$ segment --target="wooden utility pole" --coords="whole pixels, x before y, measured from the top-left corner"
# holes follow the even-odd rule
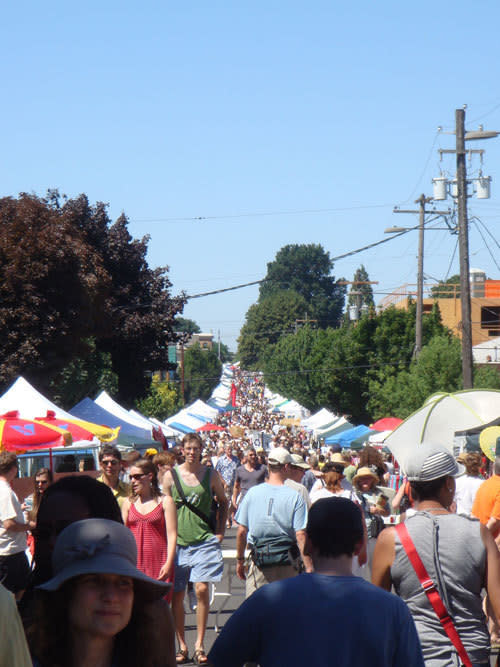
[[[471,306],[470,283],[468,228],[467,201],[466,151],[465,146],[465,109],[457,109],[455,113],[456,127],[456,163],[458,224],[459,246],[460,276],[461,318],[462,326],[462,365],[463,385],[464,389],[472,388],[473,384],[472,326],[471,321]]]
[[[423,345],[423,302],[424,248],[424,236],[425,214],[430,213],[437,215],[448,215],[450,211],[425,211],[425,205],[433,200],[430,196],[426,198],[424,194],[420,194],[422,195],[414,202],[420,205],[418,210],[403,210],[398,208],[394,209],[394,213],[406,213],[419,214],[419,223],[418,227],[419,231],[418,256],[417,277],[416,321],[415,326],[415,343],[413,355],[416,359],[420,353]],[[404,228],[392,228],[396,231]]]

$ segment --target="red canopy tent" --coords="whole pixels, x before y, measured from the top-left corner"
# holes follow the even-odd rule
[[[197,432],[218,431],[225,431],[224,427],[211,423],[207,423],[196,429]]]
[[[380,419],[370,426],[371,429],[376,430],[381,432],[386,431],[393,430],[402,423],[403,420],[398,418],[392,417],[387,417]]]
[[[67,431],[71,434],[73,441],[93,441],[95,435],[78,424],[69,421],[57,418],[54,411],[48,409],[45,417],[36,417],[35,421],[39,422],[48,426],[55,426],[60,429]]]
[[[34,420],[32,421],[19,418],[19,411],[10,411],[0,416],[0,449],[11,451],[25,451],[31,449],[49,449],[54,447],[63,446],[71,442],[71,434],[57,427],[52,427],[41,423]]]

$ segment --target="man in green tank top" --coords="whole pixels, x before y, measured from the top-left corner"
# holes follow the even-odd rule
[[[175,500],[177,507],[178,531],[175,579],[172,607],[179,644],[179,651],[176,657],[177,664],[184,664],[189,662],[188,648],[185,641],[184,622],[184,595],[188,579],[194,583],[197,600],[197,635],[193,660],[197,664],[204,665],[208,662],[203,647],[209,608],[209,583],[220,581],[222,577],[223,562],[220,544],[223,540],[227,517],[228,505],[221,476],[214,470],[201,464],[202,440],[198,433],[189,433],[182,440],[185,462],[170,472],[166,472],[163,481],[163,491]],[[209,520],[214,496],[218,504],[218,509],[215,521],[215,531],[211,529]]]

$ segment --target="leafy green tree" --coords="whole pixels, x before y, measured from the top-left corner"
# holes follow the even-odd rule
[[[194,321],[190,319],[181,317],[175,317],[175,331],[180,332],[186,333],[190,335],[194,333],[200,333],[201,330],[198,324]]]
[[[479,389],[500,389],[500,373],[495,366],[476,366],[474,369],[474,388]]]
[[[292,290],[304,298],[308,308],[302,314],[303,319],[309,318],[317,320],[317,325],[322,328],[339,325],[342,313],[346,289],[344,285],[339,285],[331,274],[333,263],[328,252],[319,244],[290,244],[281,248],[276,255],[275,259],[267,265],[266,280],[260,285],[259,302],[266,298],[283,290]]]
[[[389,374],[384,383],[380,383],[381,376],[369,384],[370,396],[368,403],[368,408],[374,419],[390,414],[401,418],[405,418],[420,407],[429,396],[437,392],[449,392],[458,391],[462,386],[461,345],[458,338],[445,335],[438,335],[431,339],[421,352],[418,359],[412,361],[408,370],[402,370],[397,375]]]
[[[154,417],[159,420],[163,421],[177,412],[182,406],[182,402],[179,391],[179,387],[167,381],[163,381],[153,378],[147,395],[141,399],[136,400],[136,408],[143,414],[149,417]]]
[[[460,296],[460,277],[457,273],[448,279],[444,281],[439,282],[438,284],[431,287],[431,294],[434,298],[438,299],[447,298],[456,298]]]
[[[354,274],[352,287],[349,293],[347,302],[348,306],[355,305],[361,308],[364,304],[370,308],[375,308],[373,294],[373,290],[371,284],[358,284],[361,283],[368,283],[370,280],[368,273],[363,265],[361,265]]]
[[[190,403],[198,399],[206,400],[210,397],[213,390],[219,382],[222,369],[222,365],[218,358],[216,353],[212,350],[202,350],[198,343],[189,347],[184,354],[184,382],[185,402]]]
[[[243,367],[249,369],[258,369],[263,367],[267,358],[272,354],[273,347],[281,336],[293,331],[296,325],[296,320],[302,318],[307,308],[307,304],[304,298],[293,290],[279,290],[262,299],[257,303],[252,305],[248,310],[238,341],[238,354]]]
[[[75,357],[62,371],[52,378],[49,388],[51,396],[56,403],[65,409],[69,409],[85,397],[92,397],[104,390],[111,395],[116,395],[118,388],[118,378],[112,370],[111,354],[97,350],[95,339],[91,338],[86,341],[88,351],[85,356]]]

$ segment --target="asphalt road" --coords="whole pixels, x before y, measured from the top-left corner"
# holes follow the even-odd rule
[[[204,647],[207,655],[217,636],[215,629],[217,610],[220,610],[224,604],[224,609],[219,613],[218,620],[219,626],[222,627],[233,611],[243,602],[245,587],[244,582],[240,581],[234,572],[235,570],[235,560],[231,561],[233,575],[231,576],[232,594],[230,598],[217,595],[228,591],[228,563],[225,561],[224,573],[222,581],[216,585],[216,595],[210,609]],[[194,646],[196,637],[196,613],[189,611],[188,598],[186,593],[185,601],[186,619],[185,618],[186,639],[191,657],[194,650]],[[227,530],[222,546],[223,550],[236,550],[236,529],[232,528]]]

